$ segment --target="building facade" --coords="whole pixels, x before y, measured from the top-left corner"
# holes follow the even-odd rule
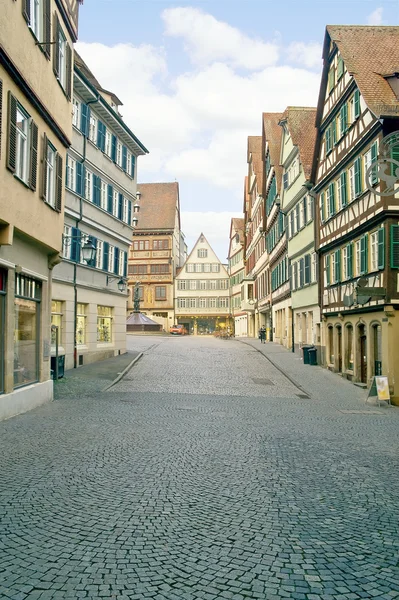
[[[293,328],[293,346],[297,351],[304,345],[315,345],[320,351],[321,330],[318,297],[317,257],[315,250],[314,199],[309,193],[312,164],[316,135],[315,119],[316,115],[316,108],[302,107],[288,107],[279,123],[283,130],[280,157],[280,162],[283,168],[283,184],[281,190],[281,211],[284,215],[288,235],[287,252],[291,282],[291,293]]]
[[[52,269],[59,259],[64,221],[64,181],[67,149],[70,145],[72,132],[72,66],[73,44],[77,38],[79,4],[77,0],[19,0],[15,2],[3,2],[0,26],[0,345],[0,419],[24,412],[53,398],[53,383],[50,379],[50,338],[52,282]]]
[[[126,352],[127,264],[133,229],[133,223],[138,207],[136,194],[137,158],[146,153],[146,149],[125,124],[119,113],[120,100],[113,94],[103,89],[82,59],[75,54],[72,125],[72,144],[66,156],[66,176],[65,213],[62,262],[54,268],[52,296],[52,355],[56,352],[55,344],[58,336],[58,354],[65,354],[65,367],[69,369]],[[95,247],[95,256],[87,262],[84,257],[84,248],[88,241]]]
[[[184,325],[189,333],[195,335],[212,335],[221,333],[232,329],[233,324],[230,320],[229,293],[229,284],[228,273],[225,266],[221,263],[203,234],[201,234],[185,263],[177,275],[175,281],[175,318],[177,323]]]
[[[322,349],[324,364],[330,369],[353,381],[368,385],[373,374],[387,375],[394,403],[399,401],[399,361],[397,341],[399,337],[399,289],[398,284],[399,250],[399,136],[397,68],[399,61],[399,27],[327,26],[323,54],[324,63],[317,115],[318,134],[313,175],[317,200],[317,243],[320,261],[320,297],[323,325]]]
[[[140,211],[138,215],[138,224],[135,230],[129,256],[128,273],[129,292],[128,315],[133,311],[133,297],[135,284],[139,281],[140,311],[155,321],[161,324],[165,331],[169,331],[175,320],[174,307],[174,280],[177,270],[184,262],[186,255],[186,247],[180,224],[180,208],[179,187],[178,182],[172,183],[160,183],[140,184],[138,187],[140,199]]]
[[[234,335],[237,337],[248,336],[248,321],[247,312],[242,310],[242,291],[243,287],[242,283],[245,275],[244,254],[244,218],[231,218],[230,235],[229,254],[228,258],[229,262],[230,302],[231,317],[234,322]]]

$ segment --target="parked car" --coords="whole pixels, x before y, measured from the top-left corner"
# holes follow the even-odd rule
[[[173,335],[186,335],[187,333],[187,332],[186,328],[182,325],[178,324],[179,325],[173,325],[170,329],[170,333]]]

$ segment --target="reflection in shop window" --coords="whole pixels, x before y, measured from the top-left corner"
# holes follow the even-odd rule
[[[51,325],[58,327],[58,344],[62,346],[62,301],[52,301],[51,312]],[[51,345],[56,345],[56,331],[51,328]]]
[[[15,286],[15,319],[14,342],[14,387],[24,385],[38,381],[39,371],[39,324],[41,289],[41,284],[37,281],[22,275],[16,275]]]
[[[98,305],[97,310],[98,314],[97,319],[97,342],[112,342],[112,307],[102,306]]]
[[[76,335],[76,343],[79,345],[86,345],[86,322],[87,318],[86,313],[86,305],[78,302],[77,307],[77,312]]]
[[[348,325],[347,328],[347,369],[349,370],[353,370],[353,329],[352,325]]]

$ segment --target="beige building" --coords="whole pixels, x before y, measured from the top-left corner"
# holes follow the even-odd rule
[[[140,311],[155,321],[161,324],[165,331],[169,331],[175,320],[174,307],[174,279],[177,269],[182,266],[186,257],[186,247],[180,227],[180,208],[179,187],[178,182],[172,183],[156,183],[140,184],[138,187],[140,199],[140,211],[138,215],[138,224],[135,230],[129,256],[128,265],[129,296],[128,307],[128,315],[133,311],[133,297],[135,284],[139,281]]]
[[[24,412],[53,398],[53,383],[50,379],[50,318],[52,271],[54,264],[59,260],[64,222],[64,188],[66,154],[72,136],[72,49],[77,37],[79,2],[75,0],[20,0],[2,2],[0,24],[0,285],[0,419]]]
[[[316,134],[315,120],[316,116],[316,108],[304,107],[288,107],[281,118],[280,125],[283,130],[280,155],[280,163],[283,168],[283,184],[281,190],[281,211],[285,216],[286,227],[288,234],[288,258],[291,277],[291,293],[293,328],[293,345],[297,351],[304,345],[316,345],[320,351],[321,326],[318,299],[317,256],[315,250],[314,199],[309,193],[311,173]]]
[[[245,275],[244,254],[244,218],[232,218],[230,227],[229,262],[229,269],[228,267],[230,286],[230,307],[231,317],[234,322],[234,336],[239,337],[248,336],[248,313],[242,310],[242,302],[243,280]]]
[[[229,317],[230,312],[229,305],[229,284],[228,273],[225,266],[221,264],[202,232],[181,270],[177,275],[175,281],[175,314],[176,322],[184,325],[188,332],[195,335],[205,335],[218,334],[232,328]]]
[[[66,183],[63,262],[54,268],[52,298],[52,324],[58,328],[59,354],[64,354],[66,368],[76,367],[126,352],[127,263],[133,228],[139,206],[136,197],[137,159],[148,151],[122,120],[119,110],[121,102],[112,92],[104,90],[79,55],[75,53],[72,145],[68,150],[66,162]],[[94,246],[93,257],[87,261],[84,255],[88,245]],[[53,327],[52,356],[55,352],[56,335]]]

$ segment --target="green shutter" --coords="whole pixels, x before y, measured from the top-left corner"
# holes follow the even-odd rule
[[[345,170],[344,172],[342,172],[340,177],[341,179],[341,196],[342,206],[346,206],[347,204],[347,174]]]
[[[383,225],[378,231],[378,267],[379,269],[383,269],[385,265],[385,230]]]
[[[399,225],[391,225],[390,232],[390,256],[391,268],[399,269]]]
[[[335,186],[334,182],[332,182],[329,187],[329,214],[330,216],[335,214]]]
[[[356,89],[354,93],[354,115],[355,119],[359,118],[360,114],[360,93],[358,89]]]
[[[372,164],[376,163],[377,159],[377,142],[374,142],[371,147],[371,160]],[[371,180],[372,185],[375,185],[378,181],[377,172],[377,168],[376,165],[372,171]]]
[[[341,251],[339,248],[335,253],[335,272],[334,276],[335,282],[340,282],[341,280]]]
[[[349,243],[347,247],[347,274],[349,280],[353,277],[353,243]]]
[[[335,83],[335,69],[333,65],[330,69],[328,76],[328,89],[329,93],[333,90]]]
[[[334,146],[337,142],[337,137],[336,124],[336,120],[335,117],[331,125],[332,139],[332,143]]]
[[[16,155],[17,147],[16,149],[17,137],[17,101],[15,97],[14,97],[9,90],[8,95],[8,130],[7,163],[7,167],[11,172],[15,173],[16,167]]]
[[[323,192],[320,197],[320,203],[321,217],[321,221],[324,222],[325,220],[325,193]]]
[[[326,279],[326,285],[329,286],[330,284],[330,255],[326,255],[325,257],[325,261]]]
[[[331,130],[330,125],[326,130],[325,134],[326,152],[327,153],[329,153],[330,152],[332,148],[331,139]]]
[[[359,156],[355,161],[354,165],[355,177],[355,194],[356,198],[359,194],[360,196],[362,186],[361,185],[361,159]]]
[[[340,132],[341,136],[344,134],[347,128],[347,104],[345,104],[341,107],[340,114]]]
[[[360,240],[360,268],[361,274],[364,274],[368,272],[368,236],[366,233]]]
[[[343,76],[344,72],[344,64],[343,60],[341,56],[338,57],[337,68],[337,78],[338,80]]]

